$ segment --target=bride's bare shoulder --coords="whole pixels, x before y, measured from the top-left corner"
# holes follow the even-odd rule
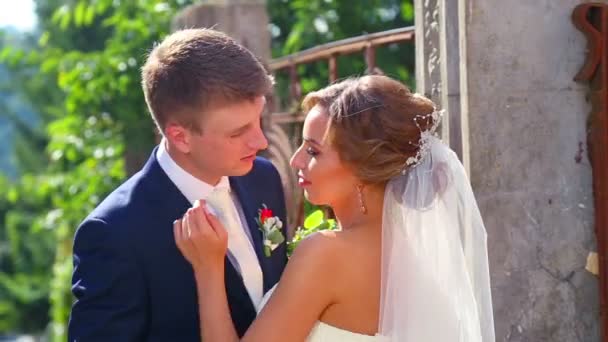
[[[323,230],[314,233],[307,237],[301,241],[299,247],[304,246],[304,249],[309,249],[316,250],[320,252],[328,249],[333,250],[337,248],[343,248],[344,244],[348,244],[348,232],[337,230]]]
[[[340,267],[342,255],[345,254],[342,245],[339,232],[326,232],[325,231],[315,233],[300,241],[289,261],[281,279],[279,288],[304,288],[308,291],[312,291],[316,293],[320,291],[328,295],[328,298],[332,298],[333,292],[327,284],[332,284],[335,277],[340,277]],[[325,284],[323,288],[319,288],[320,284]]]
[[[307,237],[300,242],[290,260],[290,262],[300,259],[302,262],[311,263],[323,263],[325,270],[331,264],[340,263],[340,258],[349,247],[349,240],[343,231],[319,231]]]

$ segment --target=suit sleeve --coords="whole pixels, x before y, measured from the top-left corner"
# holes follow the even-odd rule
[[[72,280],[72,292],[76,299],[72,309],[68,330],[68,341],[143,341],[146,321],[146,290],[142,272],[130,252],[125,237],[118,236],[118,231],[100,219],[88,219],[78,229],[75,237],[73,251],[74,270]]]

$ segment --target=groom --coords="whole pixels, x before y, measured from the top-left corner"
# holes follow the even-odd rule
[[[181,218],[197,199],[205,199],[224,221],[229,235],[229,252],[226,258],[226,288],[232,318],[239,335],[243,334],[256,316],[256,307],[264,293],[278,281],[287,261],[285,243],[265,253],[263,233],[255,222],[264,207],[285,223],[285,206],[279,175],[270,162],[255,156],[257,152],[268,146],[260,127],[260,117],[265,105],[265,95],[272,91],[273,81],[258,60],[246,49],[222,33],[207,29],[190,29],[177,32],[169,36],[151,52],[142,70],[143,89],[150,112],[163,137],[159,146],[155,148],[143,169],[117,188],[82,223],[75,234],[72,291],[76,299],[71,312],[68,335],[70,341],[200,341],[196,286],[192,269],[176,247],[172,229],[174,220]]]

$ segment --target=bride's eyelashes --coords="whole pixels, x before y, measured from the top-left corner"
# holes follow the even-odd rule
[[[306,149],[306,153],[309,154],[309,155],[314,157],[318,155],[320,153],[314,149],[315,148],[309,147],[307,148]]]

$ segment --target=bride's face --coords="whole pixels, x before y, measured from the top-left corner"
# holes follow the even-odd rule
[[[357,181],[352,171],[342,162],[336,149],[327,139],[330,121],[323,107],[317,105],[310,110],[304,123],[303,132],[303,142],[293,156],[290,163],[293,168],[297,170],[300,185],[304,190],[305,197],[313,204],[334,206],[343,201],[351,199],[355,193]]]

